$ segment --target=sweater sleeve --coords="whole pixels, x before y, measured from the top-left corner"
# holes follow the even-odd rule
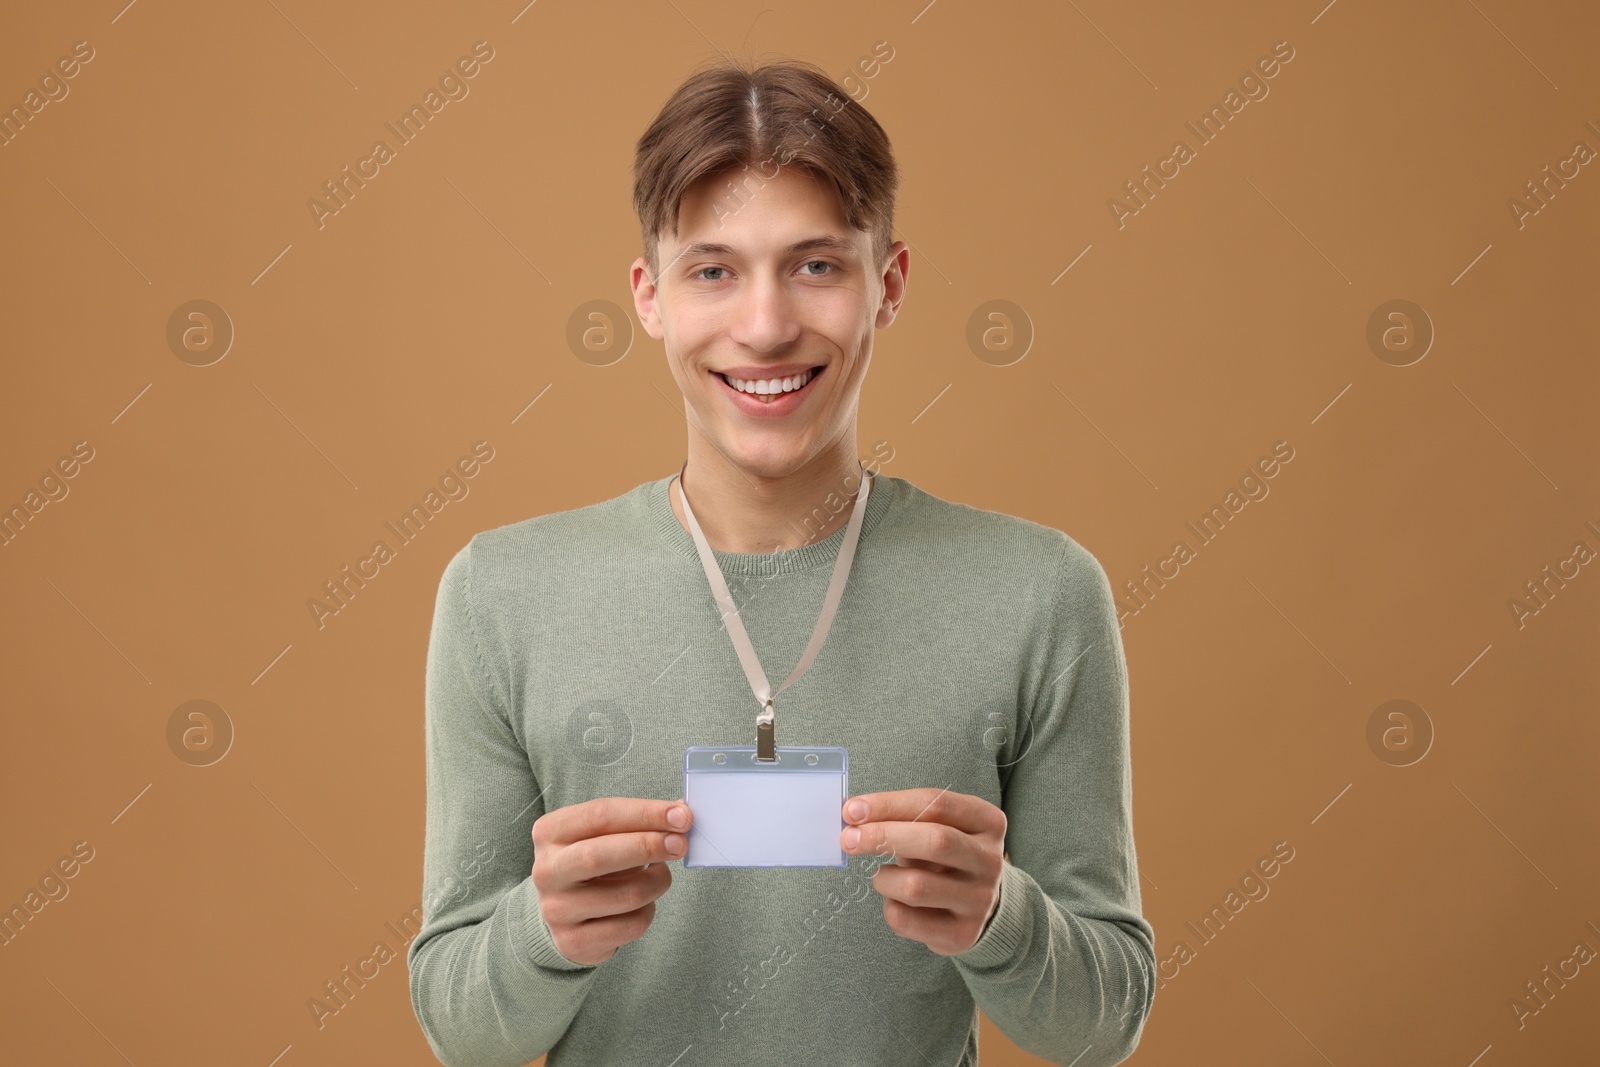
[[[421,928],[407,950],[411,1000],[423,1032],[438,1059],[446,1065],[521,1065],[536,1059],[559,1041],[583,1002],[597,968],[569,961],[558,952],[542,916],[533,880],[532,822],[544,812],[541,789],[532,772],[528,753],[511,728],[506,687],[485,656],[479,634],[473,587],[473,538],[447,565],[438,590],[426,661],[425,716],[426,820]]]
[[[1019,1047],[1054,1064],[1105,1067],[1124,1061],[1136,1047],[1155,994],[1154,930],[1142,915],[1132,817],[1128,677],[1112,591],[1103,568],[1089,552],[1066,535],[1044,619],[1047,630],[1034,654],[1044,668],[1025,677],[1023,694],[1033,693],[1029,718],[1002,753],[1002,807],[1007,816],[1007,853],[997,911],[973,948],[952,958],[980,1008]]]

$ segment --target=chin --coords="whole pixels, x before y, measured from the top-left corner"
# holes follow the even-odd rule
[[[736,465],[750,474],[765,478],[776,479],[788,477],[803,467],[811,457],[809,450],[800,442],[774,446],[773,442],[747,443],[736,440],[725,444],[724,452]]]

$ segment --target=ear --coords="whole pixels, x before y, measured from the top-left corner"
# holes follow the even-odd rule
[[[635,310],[644,329],[653,339],[660,340],[664,337],[657,306],[657,288],[652,278],[647,260],[641,256],[632,263],[630,270],[630,286],[632,290]]]
[[[906,294],[909,259],[908,245],[903,241],[897,241],[891,246],[881,281],[883,296],[877,311],[875,322],[878,329],[891,325]]]

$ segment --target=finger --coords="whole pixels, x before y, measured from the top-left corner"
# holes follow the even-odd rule
[[[621,870],[595,876],[587,881],[592,882],[603,882],[607,880],[619,880],[642,871],[651,869],[652,864],[647,863]]]
[[[608,834],[561,847],[552,857],[552,874],[559,884],[569,886],[617,872],[627,872],[648,864],[662,863],[681,858],[686,851],[686,838],[683,833],[641,832]]]
[[[1006,829],[1006,817],[1001,809],[980,797],[938,789],[924,788],[862,794],[847,801],[842,811],[846,821],[854,825],[876,820],[941,823],[971,834],[994,834],[1003,837]],[[858,816],[852,814],[852,805],[858,802],[865,806],[865,812]]]
[[[590,955],[585,949],[588,945],[615,944],[617,948],[641,937],[653,920],[656,906],[651,902],[640,909],[624,914],[613,915],[587,920],[573,928],[578,947],[573,947],[573,951],[584,956]]]
[[[983,905],[982,894],[975,888],[976,882],[971,876],[954,873],[941,873],[919,868],[908,868],[890,864],[878,868],[872,879],[874,888],[883,896],[914,908],[942,910],[948,915],[975,914]]]
[[[630,914],[652,903],[666,893],[671,884],[671,871],[664,865],[653,865],[649,868],[630,871],[627,875],[592,881],[573,898],[570,911],[562,916],[568,922],[577,923],[612,916]]]
[[[910,907],[894,899],[884,899],[883,910],[885,920],[891,929],[902,937],[921,942],[940,955],[953,955],[960,949],[953,943],[952,932],[959,920],[942,910]]]
[[[637,798],[603,797],[557,809],[540,817],[534,824],[534,840],[536,848],[542,845],[568,845],[600,836],[648,830],[685,832],[692,823],[692,813],[681,799],[670,801]],[[672,825],[668,817],[673,808],[682,811],[683,826]]]
[[[882,822],[874,821],[841,831],[841,844],[847,852],[859,854],[891,853],[896,864],[907,866],[902,860],[921,861],[974,874],[982,872],[985,865],[983,848],[978,838],[948,825],[928,822]],[[847,841],[852,828],[859,831],[859,839],[853,847]]]

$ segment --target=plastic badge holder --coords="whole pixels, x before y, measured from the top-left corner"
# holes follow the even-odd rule
[[[847,795],[848,756],[844,747],[775,747],[776,762],[756,761],[756,746],[691,746],[685,752],[683,797],[693,816],[683,867],[846,867],[848,861],[838,839],[845,825],[841,810]]]

